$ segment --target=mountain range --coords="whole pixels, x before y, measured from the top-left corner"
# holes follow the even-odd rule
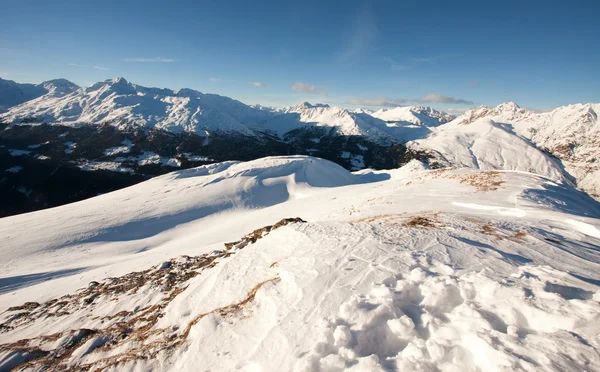
[[[82,88],[61,78],[36,85],[0,80],[0,105],[6,112],[0,114],[0,167],[4,168],[0,182],[0,190],[6,199],[3,216],[63,204],[110,191],[177,169],[230,160],[250,160],[266,156],[298,154],[315,156],[333,161],[350,170],[396,168],[413,159],[424,161],[432,167],[467,167],[488,170],[514,170],[535,173],[576,186],[598,199],[600,192],[600,128],[598,121],[599,104],[580,104],[561,107],[549,112],[539,113],[521,108],[512,101],[493,107],[480,106],[457,117],[426,107],[410,106],[378,110],[360,109],[350,110],[325,104],[306,103],[284,108],[250,106],[230,98],[189,89],[175,90],[143,87],[119,77]]]

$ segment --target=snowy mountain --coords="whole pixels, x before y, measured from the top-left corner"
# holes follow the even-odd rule
[[[123,370],[194,371],[199,369],[254,371],[478,371],[535,370],[592,371],[600,369],[600,274],[600,204],[567,185],[538,175],[511,171],[482,171],[469,168],[428,170],[426,164],[414,161],[398,170],[349,172],[328,161],[304,156],[263,158],[249,162],[226,162],[170,173],[128,188],[57,208],[0,219],[1,251],[0,306],[0,370]]]
[[[131,125],[153,129],[160,129],[175,133],[186,131],[204,134],[215,132],[232,132],[251,136],[255,134],[244,125],[265,119],[270,113],[260,110],[253,109],[238,101],[222,96],[202,93],[188,89],[173,91],[168,89],[148,88],[133,84],[121,77],[96,84],[87,88],[82,88],[66,96],[44,96],[13,109],[4,115],[0,119],[8,123],[19,122],[23,120],[71,125],[94,124],[108,123],[116,126]]]
[[[322,104],[312,105],[306,102],[296,106],[279,109],[266,108],[258,105],[248,106],[230,98],[212,94],[206,94],[190,89],[174,90],[145,87],[131,83],[123,78],[115,78],[64,95],[48,94],[14,108],[0,117],[0,121],[7,123],[36,122],[57,123],[64,125],[100,124],[105,123],[119,127],[134,125],[140,127],[163,130],[173,133],[189,132],[205,136],[217,133],[231,133],[249,136],[256,135],[255,131],[270,133],[282,138],[291,131],[306,129],[310,131],[315,127],[333,129],[336,134],[344,136],[362,136],[383,145],[406,140],[397,129],[398,124],[415,124],[423,126],[435,126],[448,121],[449,116],[429,108],[411,107],[378,112],[372,115],[366,111],[349,111],[345,109]]]
[[[469,111],[447,124],[436,129],[434,136],[439,138],[421,142],[424,146],[437,150],[442,142],[454,141],[458,132],[480,133],[482,137],[488,137],[493,133],[486,130],[481,122],[494,122],[488,127],[503,128],[505,133],[513,133],[523,138],[538,148],[561,160],[559,165],[564,168],[567,177],[574,179],[579,187],[595,197],[600,197],[600,126],[598,115],[600,104],[590,103],[565,106],[545,113],[537,113],[520,107],[511,101],[492,108],[483,106]],[[525,162],[535,158],[533,170],[552,177],[553,170],[550,170],[548,165],[542,165],[538,159],[539,153],[532,157],[528,156],[518,161]],[[470,146],[455,141],[457,146],[446,144],[445,153],[467,151]],[[496,161],[486,163],[481,169],[512,169],[504,166],[502,161],[499,157]],[[469,163],[467,155],[449,162],[459,165],[478,166]],[[525,170],[521,165],[520,170]]]
[[[486,170],[512,170],[528,172],[545,176],[554,180],[560,181],[566,178],[560,167],[560,162],[540,150],[525,139],[515,135],[507,125],[498,123],[484,116],[467,125],[461,123],[458,119],[434,129],[430,136],[422,140],[415,141],[416,147],[428,149],[442,166],[465,167]]]
[[[383,120],[389,123],[397,123],[412,124],[420,126],[428,126],[433,127],[450,121],[455,118],[451,115],[435,110],[429,107],[411,106],[406,106],[404,107],[398,107],[391,109],[382,109],[371,113],[372,116]]]
[[[0,79],[0,114],[7,111],[12,107],[42,96],[47,94],[56,95],[62,95],[70,93],[79,88],[78,86],[64,79],[57,79],[44,82],[40,84],[23,84],[8,80]]]

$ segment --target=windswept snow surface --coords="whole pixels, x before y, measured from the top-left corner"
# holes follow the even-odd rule
[[[600,370],[600,205],[586,195],[550,178],[523,172],[456,169],[429,170],[416,161],[398,170],[350,173],[328,161],[301,156],[266,158],[245,163],[225,162],[167,174],[129,188],[57,208],[0,219],[1,252],[0,311],[34,301],[1,314],[0,368],[42,368],[46,362],[76,369],[108,368],[113,370],[368,371],[418,370],[423,371],[593,371]],[[299,217],[308,222],[292,223],[229,245],[254,230],[289,217]],[[116,288],[85,297],[96,288]],[[191,266],[199,275],[181,276]],[[61,358],[47,357],[62,349]],[[65,295],[59,302],[49,300]]]

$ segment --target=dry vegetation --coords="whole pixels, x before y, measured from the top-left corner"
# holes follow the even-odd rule
[[[0,334],[26,327],[34,327],[37,321],[54,320],[59,325],[63,317],[76,313],[84,324],[92,324],[100,326],[77,329],[69,329],[53,334],[40,336],[0,345],[0,352],[14,355],[15,362],[6,368],[16,370],[35,369],[49,371],[63,371],[100,370],[111,367],[117,368],[128,362],[154,358],[160,353],[170,353],[185,343],[191,328],[207,315],[212,314],[223,317],[235,315],[253,301],[258,290],[269,283],[275,283],[280,279],[276,277],[256,284],[244,299],[238,302],[198,315],[181,330],[170,328],[154,328],[159,319],[165,315],[165,309],[172,300],[186,289],[191,279],[218,264],[219,260],[229,256],[267,235],[272,231],[287,224],[305,222],[299,218],[289,218],[254,231],[238,241],[225,244],[225,250],[194,257],[184,256],[170,260],[141,272],[135,272],[116,278],[108,278],[101,282],[91,282],[88,287],[45,303],[29,302],[10,308],[2,314],[3,322],[0,326]],[[127,301],[134,304],[152,302],[144,307],[126,310],[120,309],[112,314],[96,315],[109,302]],[[73,364],[68,362],[75,351],[93,338],[93,345],[87,350],[86,355],[94,354],[94,361],[87,364]],[[155,301],[146,301],[152,297]]]
[[[482,171],[480,172],[472,173],[459,176],[460,182],[466,184],[470,185],[474,187],[479,191],[483,191],[484,192],[497,190],[504,182],[501,177],[499,172],[493,171]]]
[[[374,223],[386,225],[394,225],[419,228],[440,228],[444,226],[439,219],[441,212],[437,211],[425,211],[415,216],[407,216],[403,214],[384,214],[367,217],[351,221],[357,223]]]

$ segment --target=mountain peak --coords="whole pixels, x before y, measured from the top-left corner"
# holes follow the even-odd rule
[[[204,94],[196,90],[188,88],[183,88],[178,90],[175,93],[176,96],[181,97],[198,97]]]
[[[521,107],[514,102],[511,101],[500,104],[495,108],[499,111],[508,111],[515,112],[521,109]]]
[[[106,81],[112,84],[120,84],[125,85],[129,84],[127,80],[123,77],[117,77]]]
[[[66,79],[62,78],[50,80],[44,82],[40,84],[46,90],[50,93],[68,94],[73,92],[80,88],[78,85]]]

